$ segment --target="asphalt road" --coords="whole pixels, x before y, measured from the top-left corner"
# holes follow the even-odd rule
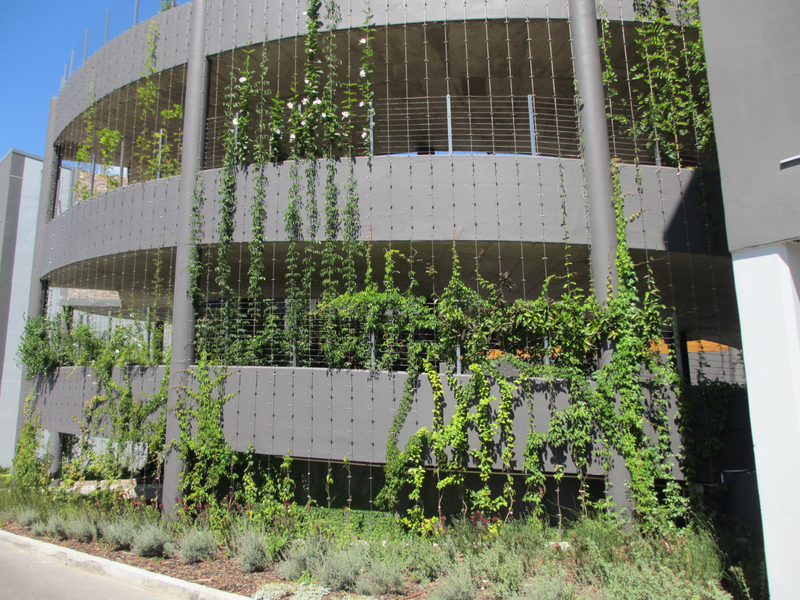
[[[16,548],[6,543],[0,542],[0,599],[7,600],[166,600],[167,596],[149,591],[99,575],[92,574],[40,555]]]

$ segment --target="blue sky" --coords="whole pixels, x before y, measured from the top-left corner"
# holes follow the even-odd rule
[[[132,25],[135,0],[0,0],[0,77],[0,157],[13,148],[43,156],[50,98],[58,94],[65,65],[69,63],[71,51],[75,49],[75,63],[79,65],[83,57],[85,33],[89,28],[89,55],[103,43],[105,34],[106,10],[110,9],[110,38]],[[151,16],[159,10],[160,0],[139,0],[139,21]],[[179,0],[177,4],[183,4],[188,0]]]

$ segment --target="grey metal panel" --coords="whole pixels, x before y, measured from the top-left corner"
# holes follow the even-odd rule
[[[237,452],[245,452],[254,441],[253,430],[253,420],[255,405],[255,380],[256,372],[252,367],[228,368],[228,383],[227,390],[234,395],[226,405],[225,421],[229,420],[228,404],[236,403],[236,414],[232,415],[235,426],[235,439],[231,440]]]
[[[267,0],[251,0],[250,6],[251,14],[251,25],[250,29],[252,42],[257,43],[261,41],[266,37],[267,31],[267,24],[269,20],[268,8],[269,4],[276,4],[267,2]]]
[[[329,382],[320,369],[307,369],[310,376],[309,388],[306,396],[309,401],[310,409],[309,413],[310,425],[310,431],[309,456],[324,458],[330,458],[331,408],[331,401],[329,389]]]
[[[257,381],[259,373],[258,368],[248,367],[240,367],[241,378],[238,425],[237,450],[242,451],[246,451],[249,446],[255,448],[256,438],[256,431],[255,426]]]
[[[312,457],[313,434],[312,430],[314,414],[314,401],[311,391],[313,380],[312,369],[293,369],[293,388],[291,400],[292,412],[292,456]]]
[[[225,439],[237,447],[238,438],[239,404],[241,400],[241,374],[240,370],[235,368],[225,370],[212,368],[218,372],[218,376],[225,376],[224,384],[222,392],[227,399],[224,404],[222,417],[223,433]]]
[[[237,3],[230,0],[221,0],[220,5],[221,22],[220,25],[220,37],[223,45],[221,50],[226,50],[236,45],[235,33],[236,31],[236,18],[238,15],[238,8]]]
[[[352,453],[351,449],[355,442],[355,433],[353,427],[354,397],[352,391],[352,376],[350,371],[333,371],[328,374],[323,371],[326,376],[329,393],[329,403],[330,407],[329,414],[325,416],[325,422],[328,429],[326,443],[329,447],[327,451],[329,459],[341,461],[345,457],[350,457]]]
[[[43,259],[39,276],[44,276],[48,273],[78,261],[97,258],[147,247],[175,246],[174,225],[165,229],[165,217],[149,209],[147,202],[148,197],[173,201],[176,182],[171,178],[118,188],[78,204],[46,225]],[[127,219],[135,215],[142,215],[141,229],[143,236],[115,235],[118,231],[128,232],[138,224]],[[158,232],[154,240],[152,236],[153,231]]]
[[[293,430],[294,422],[294,369],[288,368],[277,368],[275,372],[272,412],[267,415],[271,420],[272,439],[271,444],[274,454],[281,455],[292,452],[294,444],[294,434]]]

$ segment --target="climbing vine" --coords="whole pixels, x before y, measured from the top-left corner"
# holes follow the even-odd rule
[[[657,160],[676,165],[712,164],[717,160],[705,59],[697,0],[649,0],[636,3],[635,51],[630,69],[631,86],[628,93],[622,94],[619,88],[619,78],[613,67],[610,57],[612,38],[610,21],[606,12],[601,10],[601,50],[605,60],[603,78],[609,99],[621,103],[626,110],[612,112],[608,115],[634,137],[645,141],[646,146],[654,151]],[[627,111],[629,102],[633,102],[637,111]]]
[[[156,72],[156,53],[159,36],[159,26],[154,18],[148,26],[145,60],[142,73],[142,80],[137,92],[137,111],[141,126],[134,145],[133,162],[136,172],[134,176],[140,180],[149,180],[178,175],[180,171],[180,156],[181,152],[183,109],[181,105],[177,104],[158,110],[160,95],[158,84],[154,76]],[[169,131],[175,129],[174,134]]]

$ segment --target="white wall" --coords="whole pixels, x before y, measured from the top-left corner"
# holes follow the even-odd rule
[[[797,507],[800,496],[800,480],[796,472],[800,451],[800,295],[797,288],[800,283],[800,244],[792,241],[740,252],[733,254],[734,271],[742,334],[744,359],[747,376],[750,413],[771,598],[780,600],[798,597],[798,565],[800,561],[800,512]]]

